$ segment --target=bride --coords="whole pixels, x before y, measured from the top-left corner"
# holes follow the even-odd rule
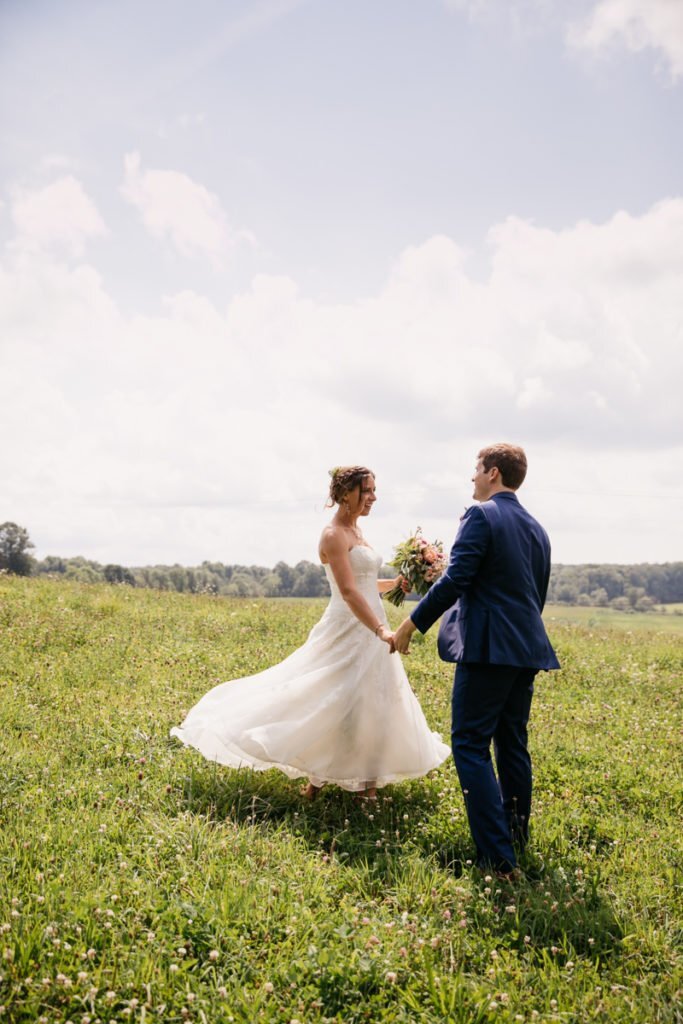
[[[382,560],[365,541],[357,521],[368,516],[376,499],[375,475],[366,467],[354,466],[332,470],[328,505],[337,509],[322,533],[318,550],[331,590],[331,599],[320,621],[313,628],[304,644],[282,662],[258,674],[217,685],[193,707],[180,728],[171,728],[171,734],[213,761],[236,768],[249,767],[258,770],[277,768],[291,778],[310,777],[302,794],[311,800],[326,782],[374,799],[377,788],[402,779],[422,776],[448,758],[450,750],[428,726],[399,658],[392,655],[392,638],[380,596],[399,581],[377,579]]]

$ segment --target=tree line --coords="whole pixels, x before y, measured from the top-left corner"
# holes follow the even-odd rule
[[[206,561],[195,567],[161,565],[141,567],[128,567],[117,564],[104,564],[81,557],[65,558],[50,555],[39,561],[30,554],[33,545],[25,528],[8,522],[0,525],[0,570],[20,575],[50,575],[88,583],[104,582],[188,593],[207,593],[225,596],[246,597],[323,597],[330,593],[323,566],[304,560],[291,567],[281,560],[272,568],[253,565],[227,565],[220,562]],[[683,561],[658,564],[617,565],[613,564],[569,565],[553,565],[548,594],[549,603],[610,607],[625,611],[650,611],[657,605],[683,602]],[[385,565],[380,575],[391,578],[395,571]]]
[[[553,565],[548,594],[548,602],[561,604],[612,607],[619,610],[650,611],[655,605],[683,602],[683,561],[657,564],[646,563],[631,565],[599,564],[581,565]]]

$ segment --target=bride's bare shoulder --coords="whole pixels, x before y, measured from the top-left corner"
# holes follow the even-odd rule
[[[320,537],[318,549],[321,560],[323,563],[329,560],[330,555],[334,557],[342,551],[348,549],[348,542],[344,528],[333,524],[328,524],[323,530]]]

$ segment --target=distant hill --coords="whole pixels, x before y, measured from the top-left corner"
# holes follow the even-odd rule
[[[227,564],[205,561],[197,567],[169,566],[126,567],[114,564],[104,565],[81,557],[67,558],[50,556],[33,564],[33,574],[59,575],[84,582],[106,582],[192,593],[206,593],[242,597],[322,597],[330,593],[324,571],[319,565],[304,560],[291,567],[281,560],[273,568]],[[661,604],[683,602],[683,562],[624,565],[607,564],[553,565],[548,595],[548,602],[571,605],[609,606],[622,610],[648,611]],[[388,577],[394,572],[385,566],[382,575]]]

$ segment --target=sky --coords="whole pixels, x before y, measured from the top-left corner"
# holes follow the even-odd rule
[[[375,470],[378,496],[364,535],[384,557],[416,527],[449,547],[470,494],[478,449],[497,440],[524,445],[530,468],[519,498],[549,531],[555,563],[658,562],[683,560],[683,0],[168,0],[63,0],[1,0],[0,15],[0,518],[27,527],[38,557],[54,554],[131,565],[316,561],[331,467],[359,463]]]

